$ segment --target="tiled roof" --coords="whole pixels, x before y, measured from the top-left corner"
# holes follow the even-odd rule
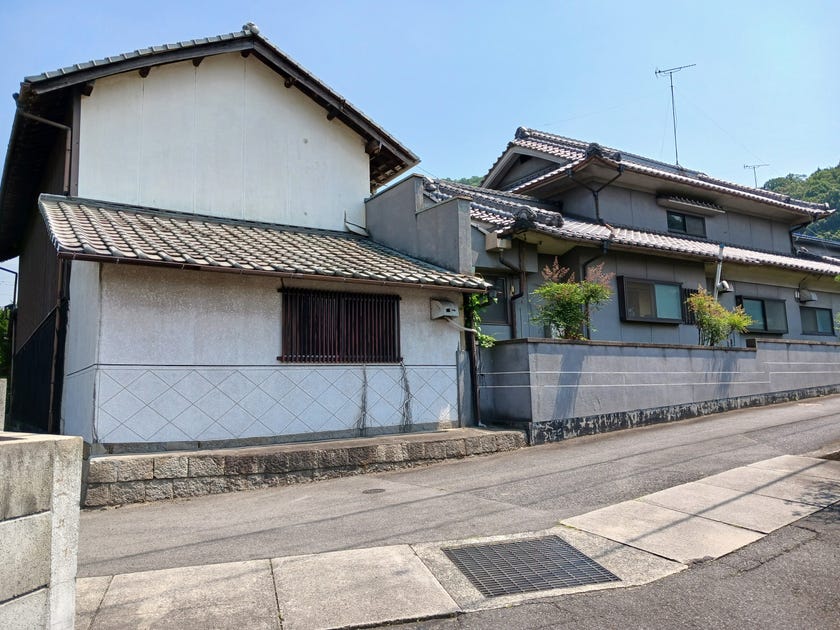
[[[780,207],[814,217],[824,216],[832,211],[826,205],[797,200],[779,193],[742,185],[711,177],[701,172],[692,170],[606,147],[536,130],[520,127],[517,131],[514,139],[490,170],[491,173],[512,148],[520,148],[538,152],[560,161],[555,169],[543,169],[534,178],[517,180],[508,192],[516,192],[530,188],[535,184],[553,178],[562,173],[573,171],[589,159],[600,159],[638,173],[662,178],[677,183],[686,184],[713,192],[728,194]]]
[[[466,290],[481,290],[489,286],[480,278],[451,272],[436,266],[408,257],[362,236],[336,231],[304,229],[163,211],[112,203],[50,195],[40,195],[39,206],[59,255],[81,259],[176,266],[187,266],[243,273],[261,273],[289,277],[307,277],[324,280],[332,279],[402,285],[419,285]]]
[[[27,77],[21,85],[0,187],[0,261],[19,255],[23,246],[26,227],[34,201],[42,190],[40,186],[55,139],[56,129],[24,115],[29,114],[48,120],[62,120],[66,118],[69,94],[76,85],[88,89],[97,79],[130,71],[142,73],[153,66],[199,59],[207,56],[230,53],[252,54],[274,70],[287,87],[297,89],[323,109],[327,119],[336,119],[358,134],[369,157],[370,184],[372,189],[386,184],[419,162],[418,157],[386,131],[305,68],[282,52],[260,33],[257,27],[249,23],[238,32],[146,48]]]
[[[568,216],[561,217],[558,211],[548,212],[542,206],[530,204],[528,197],[458,184],[440,180],[430,180],[425,192],[433,201],[440,202],[457,195],[472,198],[471,215],[473,222],[487,226],[497,232],[504,232],[512,229],[519,213],[530,210],[534,219],[532,231],[571,241],[600,243],[604,241],[627,248],[684,255],[707,260],[715,260],[719,252],[719,244],[712,242],[669,234],[598,223]],[[831,262],[824,257],[802,258],[729,245],[725,245],[723,257],[726,262],[750,265],[764,265],[813,273],[835,275],[840,273],[840,262]]]
[[[102,77],[161,64],[200,58],[204,56],[238,51],[245,55],[252,51],[287,80],[287,87],[294,86],[326,109],[331,117],[336,117],[362,136],[371,146],[371,185],[377,186],[383,185],[419,162],[419,158],[391,135],[299,63],[289,57],[264,36],[255,24],[248,22],[237,32],[149,47],[77,64],[27,77],[21,85],[19,104],[26,106],[34,98],[74,85],[86,83]]]

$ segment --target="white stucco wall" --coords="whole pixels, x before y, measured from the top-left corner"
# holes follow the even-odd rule
[[[103,443],[195,441],[317,434],[323,437],[356,429],[361,419],[363,383],[367,382],[365,426],[374,430],[397,426],[406,419],[403,410],[408,385],[412,423],[450,425],[458,422],[457,352],[461,333],[442,322],[429,319],[429,299],[440,298],[461,301],[458,293],[327,282],[307,285],[315,289],[361,292],[383,292],[401,295],[401,348],[405,369],[398,365],[291,365],[277,362],[281,349],[281,304],[278,278],[103,264],[101,276],[101,323],[98,363],[96,367],[96,438]],[[307,286],[298,281],[285,281],[285,286]]]
[[[364,224],[363,199],[369,195],[369,161],[362,138],[336,119],[328,122],[325,111],[295,88],[284,88],[282,78],[253,56],[245,58],[235,53],[205,58],[196,69],[190,61],[154,67],[145,79],[134,71],[98,80],[90,97],[82,97],[80,129],[79,196],[214,216],[343,230],[345,212],[352,223]]]
[[[70,299],[68,311],[68,325],[66,339],[65,369],[61,413],[63,434],[78,435],[90,443],[94,437],[94,410],[95,382],[99,351],[100,301],[100,263],[75,261],[71,265],[70,284]]]

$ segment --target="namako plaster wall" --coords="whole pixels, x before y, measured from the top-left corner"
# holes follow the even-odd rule
[[[457,329],[429,318],[429,300],[434,297],[460,302],[460,293],[430,289],[398,288],[348,283],[304,283],[269,277],[76,262],[72,273],[68,338],[79,336],[68,348],[64,421],[65,432],[81,435],[88,441],[106,443],[229,440],[272,436],[335,435],[357,429],[361,421],[374,432],[406,422],[405,401],[408,392],[410,420],[414,423],[447,426],[457,423],[459,402],[457,354],[461,336]],[[313,289],[400,294],[400,340],[404,366],[390,364],[352,365],[281,364],[277,359],[281,349],[281,297],[277,290],[284,284],[288,287],[308,286]],[[366,391],[365,419],[362,415],[362,391]],[[96,347],[95,360],[90,362],[90,347]],[[98,317],[98,328],[90,323]]]

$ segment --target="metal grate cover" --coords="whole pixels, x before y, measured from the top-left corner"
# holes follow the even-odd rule
[[[544,538],[442,549],[447,556],[482,594],[489,597],[522,593],[551,589],[589,585],[620,580],[619,578],[596,562],[557,536],[544,537]]]

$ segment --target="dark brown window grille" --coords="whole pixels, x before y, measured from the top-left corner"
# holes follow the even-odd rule
[[[683,324],[696,325],[696,319],[695,315],[688,307],[687,300],[699,292],[698,290],[683,288],[682,291],[683,319]]]
[[[282,289],[282,354],[279,359],[286,362],[311,363],[400,363],[399,296],[318,291],[299,289]]]

